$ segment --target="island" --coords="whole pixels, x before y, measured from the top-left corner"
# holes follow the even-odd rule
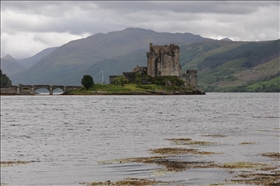
[[[82,86],[48,85],[27,85],[9,86],[1,87],[0,91],[1,95],[35,95],[37,89],[42,88],[49,90],[49,94],[52,95],[54,90],[58,88],[62,90],[64,95],[205,95],[205,92],[197,87],[197,70],[186,70],[186,73],[182,73],[182,69],[180,65],[180,55],[179,57],[180,50],[179,46],[174,44],[155,46],[150,42],[149,51],[147,54],[147,67],[141,67],[137,66],[130,72],[124,72],[120,75],[109,75],[109,84],[102,83],[100,84],[95,84],[91,76],[85,74],[81,82]]]
[[[109,78],[110,83],[106,85],[104,83],[100,84],[93,85],[88,87],[84,87],[64,93],[68,95],[74,94],[75,95],[79,94],[94,95],[190,95],[194,94],[199,95],[205,95],[205,92],[202,90],[197,88],[197,70],[187,70],[186,73],[182,73],[179,54],[180,49],[178,45],[173,44],[161,46],[155,46],[150,42],[149,52],[147,54],[147,67],[136,67],[130,72],[123,72],[122,75],[110,75]]]

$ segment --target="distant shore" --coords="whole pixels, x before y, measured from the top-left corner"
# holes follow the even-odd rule
[[[107,95],[205,95],[207,94],[203,91],[199,92],[174,92],[170,93],[162,92],[123,92],[115,93],[117,92],[111,93],[105,93],[93,92],[90,94],[75,94],[67,92],[66,93],[58,94],[53,94],[56,95],[61,95],[78,96],[86,96],[84,95],[90,96]],[[0,94],[0,96],[27,96],[44,95],[49,95],[47,94],[33,94],[35,95],[29,94]]]
[[[192,91],[176,91],[170,92],[152,91],[141,91],[123,92],[119,92],[95,91],[89,92],[91,93],[84,94],[68,92],[61,94],[64,95],[206,95],[206,94],[203,90],[197,89],[196,89]]]
[[[202,90],[198,88],[192,87],[188,87],[188,88],[175,85],[171,86],[155,85],[157,84],[140,85],[139,85],[131,83],[130,84],[126,84],[122,86],[118,85],[108,84],[96,84],[93,86],[87,89],[83,86],[76,88],[72,90],[67,90],[63,93],[55,95],[205,95],[205,91]],[[29,90],[21,91],[20,90],[20,94],[15,90],[17,89],[11,89],[11,91],[8,87],[8,90],[1,90],[0,95],[2,96],[17,95],[38,95],[35,91],[35,94]],[[45,92],[44,94],[49,94],[49,92]]]

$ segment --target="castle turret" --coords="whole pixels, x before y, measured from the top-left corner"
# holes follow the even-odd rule
[[[168,47],[167,45],[161,46],[155,46],[154,47],[152,43],[150,43],[150,52],[147,53],[147,68],[148,66],[147,74],[153,77],[156,76],[181,76],[182,72],[180,64],[179,50],[180,50],[179,46],[174,44],[170,44]]]

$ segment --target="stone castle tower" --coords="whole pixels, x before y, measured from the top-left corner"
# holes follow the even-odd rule
[[[148,53],[147,54],[147,74],[153,77],[156,76],[176,76],[180,77],[182,73],[182,70],[180,64],[180,60],[179,53],[180,49],[178,45],[170,44],[170,46],[166,45],[162,46],[155,46],[154,47],[152,43],[150,43],[150,49]]]
[[[187,87],[190,85],[193,87],[197,87],[197,70],[187,70],[186,73],[182,73],[182,70],[180,64],[180,57],[179,55],[180,49],[178,45],[170,44],[170,46],[166,45],[162,46],[154,46],[151,42],[150,45],[149,51],[147,54],[147,67],[138,67],[138,66],[131,71],[133,72],[123,72],[123,74],[130,82],[134,81],[136,77],[136,73],[147,74],[153,77],[158,76],[176,76],[178,77],[185,82],[185,86]],[[111,84],[113,80],[113,79],[117,77],[116,75],[112,75],[114,76],[109,76],[110,82]]]

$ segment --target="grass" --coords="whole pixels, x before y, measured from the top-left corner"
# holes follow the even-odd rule
[[[92,87],[88,89],[88,90],[83,87],[79,89],[70,91],[68,94],[73,95],[95,95],[93,94],[100,95],[112,95],[117,94],[115,95],[122,94],[137,94],[141,95],[141,94],[145,95],[158,94],[185,94],[192,93],[192,89],[190,88],[185,88],[177,86],[166,86],[154,84],[140,85],[139,85],[132,83],[128,83],[130,84],[126,84],[123,86],[119,85],[107,84],[96,84]]]
[[[103,84],[105,85],[99,84],[95,84],[94,86],[88,89],[88,90],[83,87],[78,90],[76,90],[70,91],[70,94],[81,95],[101,94],[118,93],[122,92],[124,93],[128,93],[136,89],[131,86],[132,85],[128,86],[121,86],[110,84]]]
[[[280,77],[276,77],[274,78],[266,81],[258,82],[257,82],[251,85],[247,86],[247,89],[252,91],[263,88],[263,87],[267,87],[267,88],[274,84],[274,85],[279,86],[280,84]]]
[[[128,92],[132,91],[131,86],[120,86],[111,84],[107,84],[101,85],[102,84],[97,84],[90,90],[96,91],[100,91],[115,92]]]
[[[216,66],[212,68],[201,69],[198,74],[198,85],[206,91],[225,92],[236,92],[234,91],[243,92],[279,92],[279,88],[277,90],[277,86],[279,87],[280,81],[280,77],[270,78],[272,76],[280,72],[279,60],[279,56],[254,67],[247,68],[243,67],[244,62],[249,58],[238,58],[224,63]],[[207,57],[215,55],[221,53],[221,54],[242,45],[247,43],[237,42],[231,44],[225,45],[214,49],[201,54],[201,55],[196,57],[191,61],[187,63],[183,66],[183,70],[188,69],[198,69],[198,64],[202,63]]]

